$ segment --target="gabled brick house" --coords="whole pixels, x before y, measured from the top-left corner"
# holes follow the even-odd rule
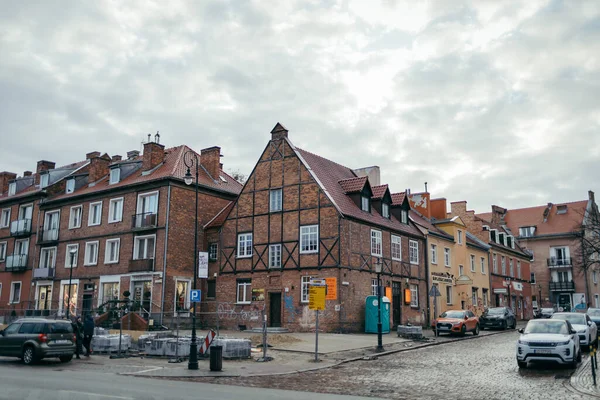
[[[377,293],[375,264],[379,259],[383,266],[382,283],[391,303],[390,325],[425,323],[427,289],[425,267],[424,237],[408,217],[409,204],[403,195],[391,194],[387,185],[379,185],[377,172],[369,178],[363,171],[356,171],[294,146],[288,137],[288,131],[278,123],[271,133],[271,138],[248,179],[238,199],[210,224],[209,240],[219,240],[219,255],[210,267],[210,277],[217,273],[215,297],[221,307],[237,310],[242,315],[254,315],[265,307],[269,326],[279,326],[295,330],[314,330],[315,312],[308,309],[308,291],[310,278],[335,278],[336,300],[328,300],[326,310],[321,314],[319,328],[328,331],[364,331],[366,297]],[[222,321],[222,325],[236,325],[243,321]],[[247,320],[242,323],[260,326],[260,321]]]

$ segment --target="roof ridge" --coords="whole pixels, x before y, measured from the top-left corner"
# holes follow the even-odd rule
[[[329,159],[316,154],[306,150],[296,147],[296,150],[307,153],[313,156],[332,163],[337,165],[350,171],[355,174],[355,177],[358,177],[354,171],[354,170],[346,166]],[[352,178],[347,178],[350,179]]]

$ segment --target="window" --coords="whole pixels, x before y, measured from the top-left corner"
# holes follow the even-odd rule
[[[373,230],[371,230],[371,255],[381,257],[382,255],[382,235],[381,231]]]
[[[95,265],[97,264],[98,252],[98,241],[93,241],[95,242],[87,242],[85,246],[85,252],[84,265]]]
[[[417,308],[419,303],[418,298],[418,285],[414,284],[412,284],[410,285],[411,297],[411,302],[410,306],[413,308]]]
[[[78,255],[78,249],[79,245],[77,244],[69,244],[66,246],[65,261],[65,268],[70,268],[71,266],[71,253],[70,255],[71,250],[75,250],[72,261],[73,261],[73,267],[77,267]]]
[[[593,271],[592,275],[593,279],[593,283],[596,284],[598,283],[597,276],[597,271]]]
[[[71,207],[70,211],[69,224],[69,229],[79,228],[81,227],[82,215],[82,206],[74,206],[76,207]]]
[[[68,179],[66,182],[66,191],[65,189],[66,194],[70,194],[74,192],[75,190],[75,179]]]
[[[464,267],[463,265],[459,265],[459,276],[463,276],[464,274]]]
[[[376,279],[372,279],[371,288],[372,289],[371,292],[372,292],[371,294],[372,296],[376,296],[378,295],[377,291],[378,285],[378,280]]]
[[[463,232],[461,230],[457,230],[457,238],[458,244],[462,244],[463,240]]]
[[[405,224],[408,224],[408,211],[404,210],[402,210],[401,213],[401,222]]]
[[[101,223],[102,211],[102,202],[98,202],[94,203],[91,203],[90,205],[88,222],[88,226],[93,226],[98,225]]]
[[[189,281],[185,280],[176,280],[176,290],[174,302],[175,306],[175,312],[188,312],[190,308],[189,301],[189,291],[188,293],[189,285]]]
[[[362,196],[361,199],[361,209],[364,211],[369,212],[370,210],[369,197],[365,196]]]
[[[139,236],[135,238],[134,243],[134,259],[153,259],[155,250],[155,236],[154,235],[150,236]]]
[[[517,260],[517,278],[521,278],[521,264],[520,260]]]
[[[42,248],[40,254],[40,260],[39,267],[42,268],[53,268],[55,267],[56,257],[56,247],[52,247],[48,248]]]
[[[535,284],[536,282],[536,280],[535,273],[531,272],[530,275],[531,284]]]
[[[282,210],[282,189],[276,189],[270,191],[270,212],[277,212]]]
[[[444,262],[446,267],[450,267],[451,266],[450,249],[448,248],[444,248]]]
[[[246,304],[251,303],[251,280],[247,279],[242,280],[237,280],[237,303]]]
[[[281,244],[275,244],[269,246],[269,268],[281,268]]]
[[[418,264],[419,262],[419,257],[418,242],[410,239],[409,244],[409,255],[410,263],[413,264]]]
[[[244,257],[251,257],[253,253],[252,252],[252,247],[253,233],[245,233],[243,234],[238,234],[238,240],[237,257],[241,258]]]
[[[10,301],[8,301],[12,304],[16,304],[20,302],[21,290],[21,283],[20,281],[18,282],[11,282]]]
[[[29,245],[29,239],[25,239],[23,240],[19,240],[15,241],[15,248],[13,252],[14,255],[28,255]]]
[[[0,228],[4,228],[9,227],[10,223],[11,215],[11,209],[9,208],[5,208],[7,209],[3,209],[2,212],[0,220]]]
[[[567,205],[558,205],[556,214],[558,215],[562,214],[566,214],[567,212]]]
[[[45,324],[43,323],[27,323],[27,322],[22,324],[18,332],[20,334],[40,334],[44,333],[45,328]]]
[[[318,225],[313,225],[309,226],[300,226],[300,253],[314,253],[318,251]]]
[[[480,258],[481,269],[481,273],[483,274],[487,273],[485,271],[485,258],[483,257]]]
[[[501,256],[501,261],[502,275],[506,275],[506,267],[505,256]]]
[[[47,187],[49,184],[49,173],[45,173],[40,175],[40,187],[43,188]]]
[[[76,315],[77,304],[78,294],[78,284],[73,282],[70,286],[67,282],[63,284],[61,284],[61,288],[59,296],[61,300],[59,305],[60,311],[67,310],[65,309],[69,308],[69,315]],[[70,299],[68,298],[70,293]]]
[[[212,279],[214,280],[208,280],[207,283],[207,298],[215,298],[216,296],[216,280]]]
[[[446,304],[448,305],[452,305],[452,286],[446,286]]]
[[[515,275],[514,274],[513,259],[511,257],[509,260],[509,273],[511,277]]]
[[[390,218],[389,207],[390,206],[386,203],[382,203],[382,216],[385,218]]]
[[[536,226],[528,226],[526,227],[520,227],[519,230],[519,236],[522,237],[526,238],[527,237],[531,237],[535,235]]]
[[[111,199],[109,203],[109,217],[108,222],[111,223],[120,222],[122,221],[123,205],[123,198],[118,198],[114,199]]]
[[[493,255],[493,273],[497,274],[498,273],[497,262],[497,256],[495,252]]]
[[[209,261],[215,261],[217,260],[218,248],[218,243],[210,243],[209,246]]]
[[[109,184],[115,184],[119,182],[120,180],[120,168],[118,167],[116,168],[111,168],[110,171],[110,177]]]
[[[401,261],[402,257],[401,250],[401,237],[392,234],[391,239],[391,256],[393,260]]]
[[[476,288],[472,288],[472,300],[471,298],[472,304],[475,308],[476,307],[478,303],[477,298],[478,293],[478,289]]]
[[[470,255],[470,260],[471,272],[475,272],[476,270],[475,261],[475,257],[474,255]]]
[[[551,247],[550,250],[551,261],[551,265],[570,265],[569,250],[567,247]]]
[[[5,261],[6,257],[6,253],[7,243],[5,242],[0,242],[0,261]]]
[[[431,263],[433,264],[437,264],[437,247],[435,244],[431,244]]]
[[[9,182],[8,196],[12,196],[16,194],[16,182],[11,182],[10,184]]]
[[[513,236],[509,235],[507,237],[507,241],[508,247],[510,247],[514,249],[515,247],[514,243],[514,239]]]
[[[102,283],[102,297],[101,302],[105,303],[106,302],[114,300],[119,300],[119,283],[117,282],[110,282],[106,283]]]
[[[303,276],[301,279],[301,302],[304,303],[308,303],[309,299],[309,289],[310,281],[312,277],[310,276]]]
[[[488,307],[488,289],[482,289],[482,297],[484,309]]]
[[[105,253],[104,264],[119,263],[120,239],[110,239],[106,240]]]

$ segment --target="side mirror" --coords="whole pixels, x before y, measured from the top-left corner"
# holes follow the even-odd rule
[[[577,333],[576,330],[572,329],[570,330],[570,334],[576,334]]]
[[[587,323],[589,327],[590,326],[591,328],[592,324],[592,321],[588,321]]]
[[[523,334],[524,333],[524,329],[523,328],[519,328],[518,331],[519,333]]]

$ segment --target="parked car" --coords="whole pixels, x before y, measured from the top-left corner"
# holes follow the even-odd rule
[[[587,314],[579,313],[570,313],[557,313],[553,314],[552,319],[557,319],[569,321],[572,326],[576,331],[579,337],[580,344],[589,348],[593,344],[597,345],[598,334],[597,333],[597,327]]]
[[[27,318],[18,320],[12,323],[0,332],[0,356],[12,356],[21,358],[27,365],[32,364],[44,358],[58,357],[61,362],[70,362],[75,351],[75,337],[73,333],[72,325],[69,321],[63,320],[51,320],[39,318]]]
[[[551,318],[555,311],[553,308],[542,308],[541,311],[541,318]]]
[[[590,318],[597,326],[597,327],[600,326],[600,308],[589,308],[586,313]]]
[[[465,335],[468,332],[472,332],[474,335],[478,335],[480,327],[479,323],[479,319],[473,312],[466,310],[450,310],[441,314],[439,318],[433,321],[432,326],[433,330],[439,334],[444,333]]]
[[[494,307],[486,310],[479,319],[480,329],[483,330],[486,328],[496,328],[505,329],[509,328],[514,329],[516,328],[516,318],[512,310],[508,307]]]
[[[546,320],[530,320],[525,329],[519,329],[520,336],[517,343],[516,350],[517,365],[521,368],[527,368],[528,362],[553,363],[564,364],[571,365],[574,369],[581,360],[581,349],[579,339],[575,329],[568,320],[557,319]]]
[[[537,319],[542,318],[542,314],[541,309],[534,309],[533,315],[534,319]]]

